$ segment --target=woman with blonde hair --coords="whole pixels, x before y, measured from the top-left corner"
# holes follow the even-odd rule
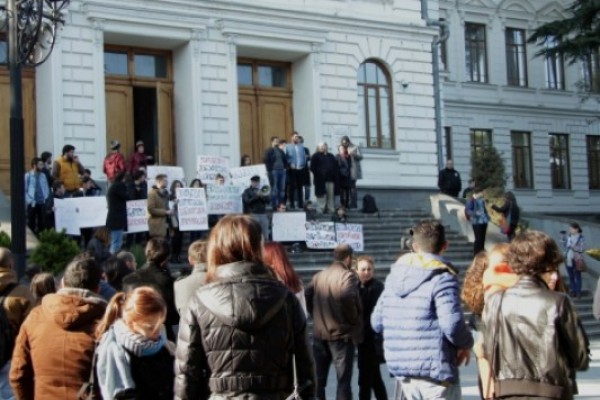
[[[304,398],[312,398],[314,394],[314,364],[307,340],[305,315],[296,296],[287,289],[263,263],[261,226],[247,215],[229,215],[220,220],[211,232],[208,244],[206,284],[198,289],[191,299],[181,321],[177,346],[175,399],[209,399],[241,398],[271,400],[285,400],[293,391]]]
[[[158,291],[150,287],[141,286],[127,294],[119,293],[112,298],[108,305],[104,316],[96,330],[97,337],[101,338],[97,348],[97,357],[96,372],[103,399],[150,399],[163,400],[172,399],[174,378],[173,371],[173,356],[169,350],[164,323],[166,316],[166,304]]]
[[[271,268],[277,277],[290,291],[296,295],[306,315],[307,311],[304,293],[304,287],[301,278],[295,271],[287,255],[285,248],[278,242],[269,242],[264,245],[264,263]]]

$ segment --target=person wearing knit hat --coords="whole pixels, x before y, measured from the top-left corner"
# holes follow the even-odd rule
[[[111,152],[105,157],[103,165],[103,171],[106,175],[109,183],[113,183],[118,173],[126,170],[125,159],[122,153],[120,153],[120,142],[117,140],[111,140],[110,144]]]
[[[135,172],[141,169],[145,171],[148,165],[152,164],[153,158],[151,155],[145,155],[145,146],[143,140],[138,140],[135,144],[135,148],[133,153],[130,158],[129,165],[129,171],[132,176],[136,173]]]

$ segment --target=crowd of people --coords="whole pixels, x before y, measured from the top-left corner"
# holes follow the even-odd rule
[[[480,251],[467,271],[461,291],[457,269],[443,256],[449,246],[443,225],[434,220],[421,221],[412,228],[411,250],[399,257],[383,284],[374,277],[375,259],[366,255],[356,256],[350,246],[343,244],[334,249],[332,263],[314,275],[306,287],[292,265],[282,243],[265,242],[259,222],[247,215],[226,215],[218,221],[207,240],[194,241],[188,248],[188,260],[193,269],[190,275],[175,281],[169,265],[171,248],[164,238],[152,237],[145,247],[146,264],[138,268],[125,252],[99,263],[90,251],[77,255],[59,278],[43,272],[31,277],[30,288],[18,283],[9,249],[0,248],[0,325],[5,314],[14,339],[14,350],[1,358],[0,391],[3,399],[103,398],[108,399],[250,399],[325,398],[331,364],[336,371],[336,399],[353,399],[352,378],[357,351],[359,399],[388,399],[379,365],[385,362],[396,383],[395,399],[461,399],[459,366],[468,362],[473,351],[478,365],[481,398],[537,399],[572,399],[577,392],[576,373],[589,366],[589,342],[557,269],[571,251],[578,251],[578,228],[572,225],[566,253],[545,233],[529,230],[516,235],[512,242],[499,244],[488,253]],[[460,298],[474,315],[466,322]],[[313,319],[311,344],[306,319]]]

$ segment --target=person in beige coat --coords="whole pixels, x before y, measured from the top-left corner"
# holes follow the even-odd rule
[[[160,174],[155,177],[155,184],[150,190],[148,194],[147,203],[149,235],[149,237],[160,237],[165,238],[167,235],[167,217],[173,214],[172,210],[169,210],[168,201],[169,196],[167,188],[168,182],[167,176],[164,174]]]
[[[17,284],[17,275],[13,269],[14,260],[11,251],[0,246],[0,292],[5,298],[3,306],[14,336],[16,338],[21,325],[35,303],[35,301],[29,289],[25,286]],[[11,360],[0,366],[0,399],[13,399],[12,391],[8,383],[8,377],[11,366]]]

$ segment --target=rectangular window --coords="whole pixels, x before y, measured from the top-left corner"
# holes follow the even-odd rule
[[[583,82],[584,86],[583,89],[588,92],[596,93],[600,93],[600,49],[596,49],[596,50],[582,57],[582,68]]]
[[[167,67],[168,61],[166,56],[161,55],[139,54],[134,54],[134,61],[135,75],[139,77],[166,78],[167,76]]]
[[[472,154],[480,152],[483,148],[492,146],[492,131],[485,129],[471,129],[470,133],[471,139],[471,150]]]
[[[472,82],[488,83],[487,72],[486,36],[486,26],[481,24],[467,23],[465,25],[465,47],[467,80]]]
[[[553,55],[547,55],[545,59],[546,84],[547,88],[551,89],[564,90],[565,86],[564,77],[564,58],[562,54],[555,54]],[[557,38],[548,38],[545,44],[546,48],[552,48],[557,46],[561,41]]]
[[[600,189],[600,136],[596,136],[588,135],[586,138],[587,158],[588,162],[588,169],[589,189]]]
[[[252,64],[237,64],[237,70],[238,86],[253,86],[253,69]]]
[[[104,66],[106,75],[122,75],[127,76],[129,75],[128,66],[128,54],[125,52],[118,52],[104,51]]]
[[[288,69],[284,66],[268,65],[258,65],[258,78],[260,86],[269,87],[276,87],[283,88],[287,87],[287,73]]]
[[[568,134],[557,134],[551,133],[549,136],[550,165],[552,182],[552,189],[570,189],[571,187],[570,176]]]
[[[445,142],[446,152],[446,159],[453,159],[452,138],[452,128],[450,127],[444,127]]]
[[[528,132],[513,131],[511,134],[512,154],[513,166],[513,180],[515,188],[520,188],[529,189],[533,188],[533,174],[532,161],[531,134]]]
[[[505,32],[506,40],[507,81],[509,86],[514,86],[527,87],[527,67],[526,44],[526,39],[525,30],[519,29],[507,28]]]

